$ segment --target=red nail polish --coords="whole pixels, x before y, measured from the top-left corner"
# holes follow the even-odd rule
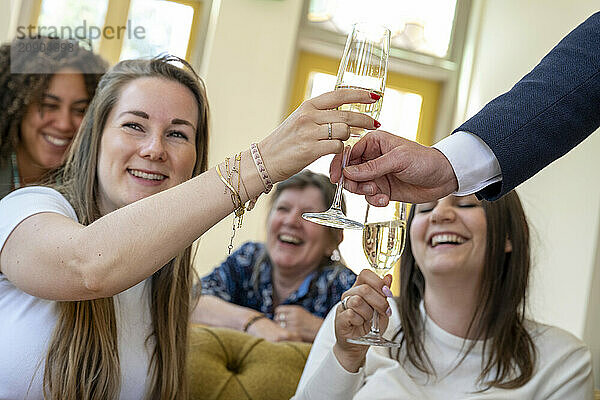
[[[376,129],[380,127],[381,125],[381,123],[376,120],[374,120],[374,126]]]
[[[375,100],[381,99],[380,98],[381,96],[373,92],[370,92],[370,97]]]

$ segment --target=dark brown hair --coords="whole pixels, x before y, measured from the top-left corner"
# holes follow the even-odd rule
[[[6,160],[20,142],[20,127],[29,105],[39,103],[48,87],[51,79],[57,71],[69,67],[81,71],[89,98],[93,98],[99,81],[108,64],[99,56],[80,46],[73,45],[73,41],[39,36],[34,38],[16,39],[0,46],[0,111],[0,164]],[[38,52],[32,51],[18,51],[20,47],[51,48],[57,51]]]
[[[536,357],[536,350],[532,339],[524,326],[524,317],[530,268],[530,249],[528,224],[517,192],[513,191],[494,202],[482,201],[487,223],[487,243],[477,307],[467,330],[467,337],[474,337],[483,339],[483,350],[482,369],[478,381],[488,387],[495,387],[508,389],[523,386],[532,378]],[[409,362],[422,372],[429,374],[434,373],[429,356],[425,350],[423,340],[423,321],[420,310],[420,304],[424,297],[425,280],[412,254],[410,235],[408,233],[405,249],[401,259],[400,282],[402,296],[395,299],[400,313],[401,327],[395,336],[400,338],[406,354],[403,360],[399,359],[400,350],[395,354],[395,358],[402,362]],[[461,362],[475,345],[477,341],[473,341],[467,347]],[[409,228],[413,218],[416,207],[412,207],[408,221]],[[506,239],[511,241],[512,250],[505,253]]]
[[[174,56],[164,56],[149,60],[129,60],[120,62],[104,75],[98,86],[98,90],[83,120],[78,134],[69,150],[66,163],[52,175],[57,182],[54,187],[65,195],[75,210],[80,223],[87,225],[100,218],[101,214],[97,203],[98,195],[97,166],[101,138],[108,115],[119,99],[124,87],[138,78],[151,77],[179,82],[193,92],[198,108],[198,119],[196,135],[196,160],[193,177],[207,170],[208,134],[208,106],[204,85],[188,63]],[[88,399],[101,400],[118,398],[120,386],[120,368],[117,341],[116,320],[113,297],[86,301],[58,302],[58,320],[49,346],[44,377],[45,396],[51,399]],[[188,394],[186,368],[188,325],[192,305],[191,288],[193,275],[190,246],[152,275],[151,306],[153,329],[151,336],[155,344],[148,371],[152,378],[147,399],[186,399]]]

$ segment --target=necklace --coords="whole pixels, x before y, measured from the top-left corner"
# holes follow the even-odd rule
[[[20,180],[18,171],[16,155],[14,151],[11,155],[11,159],[13,178],[13,186],[15,190],[19,188],[20,188]]]

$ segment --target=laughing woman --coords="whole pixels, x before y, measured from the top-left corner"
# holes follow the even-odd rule
[[[203,278],[200,283],[202,295],[193,314],[194,322],[240,330],[272,341],[289,340],[312,342],[329,310],[340,301],[342,293],[349,289],[356,279],[356,275],[339,261],[331,260],[344,236],[341,230],[312,223],[302,218],[302,213],[323,211],[333,202],[335,187],[326,176],[305,170],[280,183],[275,188],[267,223],[267,239],[265,244],[249,242],[243,245],[209,275]],[[343,199],[341,207],[345,210]]]
[[[373,129],[375,121],[366,115],[332,110],[344,103],[373,103],[377,96],[361,89],[331,92],[305,102],[264,140],[235,156],[235,172],[228,174],[225,162],[207,171],[208,107],[202,83],[181,59],[165,58],[120,62],[102,78],[66,160],[52,187],[31,186],[14,191],[0,201],[0,398],[21,399],[187,399],[186,356],[188,323],[192,307],[190,249],[194,240],[235,209],[240,214],[246,201],[257,197],[273,183],[289,177],[323,154],[340,151],[350,125]]]
[[[463,197],[448,196],[438,201],[412,207],[408,223],[409,231],[405,251],[401,260],[401,296],[388,303],[384,293],[391,282],[391,275],[381,279],[368,270],[360,274],[353,288],[344,294],[342,302],[328,315],[314,343],[294,399],[476,399],[554,399],[592,399],[593,384],[590,352],[583,343],[565,331],[524,318],[530,263],[528,227],[518,195],[514,191],[495,202],[478,201],[474,195]],[[384,348],[349,344],[346,339],[367,333],[373,309],[378,310],[384,336],[402,341],[399,351],[391,352]]]

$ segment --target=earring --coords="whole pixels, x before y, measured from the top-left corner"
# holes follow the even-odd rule
[[[331,253],[330,257],[329,257],[332,262],[337,262],[341,260],[341,256],[339,251],[336,247]]]

